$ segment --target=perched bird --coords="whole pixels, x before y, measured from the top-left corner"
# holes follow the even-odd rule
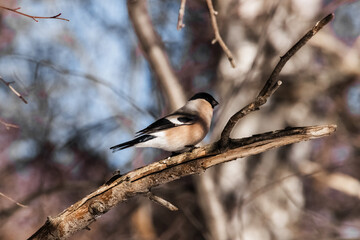
[[[115,152],[132,146],[139,147],[147,147],[158,148],[167,151],[177,153],[184,151],[184,150],[192,148],[204,138],[209,131],[213,113],[213,109],[218,103],[209,93],[200,92],[191,97],[185,105],[176,111],[156,121],[144,129],[137,132],[135,137],[133,140],[119,144],[110,148]]]

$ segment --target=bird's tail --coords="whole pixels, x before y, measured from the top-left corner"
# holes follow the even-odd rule
[[[110,149],[114,152],[125,149],[126,148],[131,147],[139,143],[145,142],[157,137],[150,135],[142,135],[144,136],[140,136],[130,141],[119,144],[111,147]]]

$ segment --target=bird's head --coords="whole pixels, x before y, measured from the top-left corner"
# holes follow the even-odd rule
[[[204,92],[200,92],[198,93],[197,93],[192,97],[189,99],[189,101],[199,99],[203,99],[210,103],[213,109],[216,105],[220,104],[209,94]]]

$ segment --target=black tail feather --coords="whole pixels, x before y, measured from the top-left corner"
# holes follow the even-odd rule
[[[150,135],[142,135],[144,136],[140,136],[130,141],[119,144],[114,146],[110,148],[114,152],[128,148],[133,146],[139,143],[148,141],[157,137]]]

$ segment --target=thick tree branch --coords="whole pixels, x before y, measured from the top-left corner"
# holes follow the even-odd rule
[[[64,18],[60,18],[61,14],[61,13],[58,14],[50,17],[34,16],[17,11],[21,8],[20,7],[12,9],[13,8],[3,7],[5,6],[0,6],[0,8],[17,13],[18,14],[28,17],[32,19],[37,22],[39,21],[36,19],[57,19],[66,21],[70,21],[69,20]]]
[[[327,136],[333,133],[336,129],[336,125],[325,125],[309,127],[291,128],[273,132],[266,133],[247,138],[232,140],[228,149],[224,150],[219,149],[217,143],[210,144],[176,156],[171,158],[165,159],[160,161],[130,172],[102,186],[78,202],[74,204],[54,218],[49,217],[45,224],[32,236],[28,239],[65,239],[74,233],[82,229],[85,229],[100,216],[108,211],[117,204],[137,195],[143,195],[148,193],[150,189],[156,186],[170,182],[185,176],[202,173],[208,168],[219,164],[266,151],[270,149],[298,142]]]
[[[229,120],[226,125],[221,134],[220,145],[222,147],[226,147],[230,140],[230,135],[237,122],[243,117],[253,111],[258,110],[260,106],[264,105],[269,97],[274,93],[281,84],[281,81],[278,80],[280,72],[286,63],[301,47],[305,45],[307,41],[311,39],[318,31],[333,19],[334,15],[335,14],[331,13],[321,20],[315,24],[315,26],[310,30],[292,47],[282,56],[262,89],[254,101],[249,104],[233,115]]]
[[[162,43],[159,36],[156,33],[150,19],[147,8],[147,1],[143,0],[128,0],[127,5],[130,18],[133,24],[134,29],[139,41],[140,46],[144,53],[156,76],[160,86],[162,87],[170,106],[171,110],[177,109],[185,103],[186,99],[181,86],[170,64]]]

